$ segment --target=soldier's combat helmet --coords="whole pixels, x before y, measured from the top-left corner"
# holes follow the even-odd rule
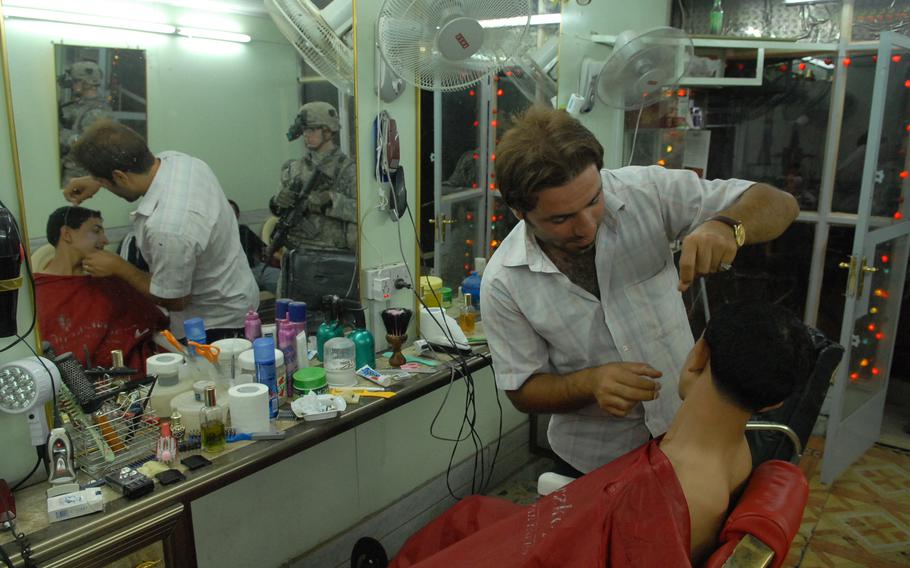
[[[98,64],[92,61],[79,61],[72,65],[69,72],[70,76],[73,81],[81,81],[88,85],[95,86],[100,86],[103,78],[103,73]]]

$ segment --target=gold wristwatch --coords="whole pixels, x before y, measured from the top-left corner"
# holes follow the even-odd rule
[[[707,221],[718,221],[728,225],[733,229],[734,236],[737,248],[742,247],[745,243],[745,229],[741,221],[722,215],[715,215]]]

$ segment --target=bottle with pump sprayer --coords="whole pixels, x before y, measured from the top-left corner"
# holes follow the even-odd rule
[[[340,307],[341,299],[336,295],[327,295],[323,297],[323,307],[326,314],[326,320],[319,327],[317,331],[317,356],[320,361],[324,361],[324,346],[327,341],[334,338],[343,336],[343,327],[340,320]]]
[[[355,329],[347,336],[355,344],[355,368],[359,369],[366,365],[375,369],[376,364],[375,355],[375,340],[373,335],[366,327],[364,309],[357,303],[356,308],[352,306],[348,311],[354,315],[354,323]]]

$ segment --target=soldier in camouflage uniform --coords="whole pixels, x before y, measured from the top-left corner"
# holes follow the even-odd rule
[[[318,170],[320,176],[307,195],[298,206],[305,209],[297,224],[290,229],[285,246],[289,249],[304,247],[312,249],[354,251],[357,243],[357,230],[356,167],[354,161],[340,151],[335,140],[340,127],[338,113],[332,105],[322,102],[312,102],[302,106],[288,134],[289,141],[302,135],[307,149],[300,159],[287,161],[282,167],[278,194],[269,202],[273,213],[280,216],[298,203],[298,192],[303,190],[312,175]]]
[[[71,66],[67,74],[72,83],[71,88],[74,99],[60,106],[60,135],[61,179],[63,187],[72,178],[88,175],[87,171],[79,166],[69,154],[69,150],[83,132],[93,123],[101,119],[113,119],[113,111],[108,101],[98,92],[104,75],[97,63],[90,61],[80,61]]]

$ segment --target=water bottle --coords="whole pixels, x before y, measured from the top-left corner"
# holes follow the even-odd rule
[[[275,344],[273,338],[258,338],[253,343],[254,359],[256,370],[256,381],[267,386],[269,394],[269,413],[271,419],[277,418],[278,413],[279,399],[275,359]]]
[[[724,12],[721,0],[714,0],[713,6],[710,13],[710,35],[721,35],[723,31]]]

